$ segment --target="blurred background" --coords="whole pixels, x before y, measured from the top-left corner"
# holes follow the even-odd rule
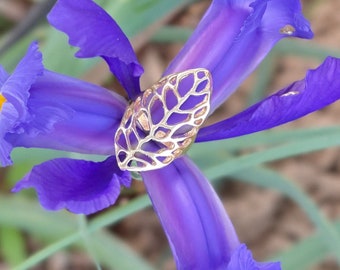
[[[258,260],[280,259],[285,270],[340,270],[340,252],[333,243],[340,240],[340,104],[336,103],[320,111],[276,129],[227,141],[195,145],[189,154],[213,182],[234,224],[242,242],[246,243]],[[65,211],[47,212],[41,209],[34,192],[27,191],[12,195],[10,189],[33,165],[54,157],[76,155],[52,151],[32,149],[15,149],[13,156],[16,165],[9,168],[0,168],[0,270],[15,269],[57,270],[62,269],[176,269],[165,236],[145,194],[142,181],[134,181],[132,188],[123,192],[117,204],[109,209],[88,217],[73,215]],[[317,67],[327,55],[340,56],[340,0],[304,0],[303,5],[304,15],[310,20],[315,37],[311,42],[290,39],[282,41],[230,99],[208,121],[215,121],[231,116],[276,90],[304,77],[306,70]],[[211,2],[207,0],[158,0],[98,0],[97,2],[114,17],[130,39],[145,70],[145,74],[142,78],[142,86],[146,88],[158,80],[166,66],[176,54],[197,24]],[[8,71],[12,70],[24,54],[29,43],[33,40],[39,40],[46,68],[95,83],[124,94],[104,63],[100,59],[80,60],[73,57],[75,50],[68,45],[66,36],[51,28],[44,18],[55,1],[43,0],[0,0],[0,62]]]

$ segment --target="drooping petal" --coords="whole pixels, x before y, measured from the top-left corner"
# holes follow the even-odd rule
[[[197,142],[230,138],[252,133],[267,129],[292,121],[305,115],[320,109],[340,99],[340,59],[328,57],[321,66],[314,70],[310,70],[307,74],[304,80],[298,81],[270,96],[240,113],[230,118],[207,127],[202,128],[199,132],[197,138]]]
[[[279,262],[269,263],[259,263],[254,260],[251,253],[247,248],[245,244],[241,244],[234,252],[232,255],[230,262],[227,269],[225,270],[281,270],[281,267]]]
[[[185,156],[177,159],[168,166],[158,170],[142,172],[142,176],[153,205],[159,217],[170,243],[177,265],[178,269],[226,269],[232,253],[234,249],[238,247],[239,243],[238,239],[232,224],[215,192],[207,180],[189,158]]]
[[[69,36],[69,43],[80,48],[76,56],[82,58],[88,58],[100,56],[108,63],[111,71],[117,78],[128,93],[129,97],[133,100],[140,94],[139,79],[143,72],[143,68],[139,63],[131,45],[128,39],[114,20],[99,6],[91,0],[82,0],[78,1],[70,0],[59,0],[49,14],[48,19],[51,25],[64,32]]]
[[[64,208],[72,212],[80,214],[90,214],[103,209],[115,203],[120,191],[122,185],[128,187],[131,181],[130,173],[122,171],[118,168],[115,157],[112,156],[102,162],[95,162],[62,158],[48,161],[34,167],[31,172],[24,177],[21,181],[16,184],[12,191],[17,192],[23,189],[34,188],[37,192],[41,205],[48,210],[58,210]]]
[[[27,106],[27,101],[29,97],[29,90],[31,86],[42,73],[44,68],[42,62],[42,55],[38,50],[38,46],[37,42],[33,42],[29,47],[26,54],[19,63],[15,69],[13,73],[4,83],[1,88],[1,94],[5,97],[8,102],[5,103],[3,107],[2,113],[6,115],[6,106],[13,106],[16,110],[18,119],[15,120],[19,121],[26,118],[28,113]]]
[[[59,74],[48,71],[45,71],[44,76],[39,77],[37,81],[33,84],[30,90],[31,95],[28,104],[29,110],[34,117],[28,122],[21,125],[24,132],[20,133],[11,133],[6,135],[6,140],[15,146],[47,148],[84,153],[103,154],[108,155],[114,153],[114,147],[113,140],[115,132],[119,125],[127,103],[122,97],[101,87]]]
[[[255,1],[247,0],[214,0],[192,36],[181,51],[166,70],[165,75],[193,68],[206,68],[211,72],[213,80],[214,86],[211,103],[212,108],[211,112],[221,104],[257,66],[276,43],[283,38],[289,36],[304,38],[311,38],[313,35],[310,29],[309,24],[302,16],[300,1],[296,0],[290,0],[286,1],[278,0],[259,0]]]
[[[5,140],[5,135],[9,132],[14,132],[22,122],[27,121],[31,116],[27,107],[27,103],[30,95],[29,91],[31,86],[43,72],[42,58],[41,54],[38,50],[38,46],[36,42],[33,42],[29,47],[26,54],[17,66],[11,76],[8,75],[6,71],[1,68],[1,84],[0,94],[2,98],[2,102],[0,110],[0,161],[3,166],[6,166],[11,164],[10,154],[13,146]],[[22,132],[20,129],[18,132]]]

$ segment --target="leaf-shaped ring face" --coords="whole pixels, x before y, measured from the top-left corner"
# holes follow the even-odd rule
[[[172,74],[163,78],[150,88],[145,90],[142,96],[139,97],[131,104],[127,108],[115,136],[115,149],[119,167],[123,170],[136,171],[144,171],[158,169],[167,165],[185,152],[194,140],[199,129],[207,117],[210,109],[210,96],[212,89],[212,81],[211,76],[208,70],[201,68],[188,70],[180,73]]]

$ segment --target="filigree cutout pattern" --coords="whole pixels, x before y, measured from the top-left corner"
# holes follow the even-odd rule
[[[144,171],[157,169],[165,166],[184,153],[194,140],[199,129],[207,117],[210,109],[210,96],[212,89],[212,81],[211,76],[208,70],[201,68],[189,70],[164,77],[150,88],[145,90],[142,96],[138,97],[126,110],[115,136],[115,148],[118,164],[122,170],[137,171]]]

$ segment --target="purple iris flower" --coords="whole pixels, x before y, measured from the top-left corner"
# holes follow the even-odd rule
[[[12,75],[7,74],[7,72],[0,66],[0,81],[1,89],[0,94],[1,124],[0,135],[0,161],[3,166],[12,164],[10,153],[14,147],[39,147],[86,153],[93,153],[109,155],[114,153],[112,146],[112,133],[115,127],[119,124],[127,103],[122,97],[103,88],[44,69],[41,54],[38,50],[37,43],[32,43],[26,55],[17,66]]]
[[[11,75],[0,69],[0,122],[0,160],[3,165],[11,165],[10,152],[15,147],[40,147],[84,153],[109,155],[104,161],[98,162],[61,158],[48,161],[36,166],[14,187],[14,191],[29,188],[36,189],[40,202],[45,209],[54,210],[65,208],[75,213],[90,214],[112,205],[118,196],[122,185],[128,187],[131,182],[130,172],[119,169],[113,139],[128,105],[125,99],[100,87],[44,69],[36,43],[32,43],[25,56]],[[164,73],[165,76],[195,68],[204,68],[210,72],[213,88],[210,99],[210,114],[233,92],[247,75],[255,68],[278,41],[285,37],[311,38],[312,34],[308,22],[302,17],[299,0],[262,0],[214,0],[193,35]],[[187,156],[182,155],[163,168],[140,172],[146,188],[166,233],[179,269],[262,269],[280,269],[279,263],[256,263],[244,244],[240,243],[231,222],[213,189],[207,180]],[[196,141],[205,141],[229,138],[260,131],[294,120],[340,99],[340,60],[329,57],[318,69],[308,72],[306,78],[294,83],[233,117],[201,129],[197,134]],[[113,19],[91,0],[59,0],[48,17],[51,24],[68,35],[70,44],[80,48],[75,56],[84,58],[100,56],[106,61],[112,72],[125,89],[131,102],[138,100],[142,94],[139,85],[139,79],[143,71],[127,38]],[[147,125],[140,116],[139,121]],[[159,106],[153,112],[160,112]],[[152,143],[149,150],[154,151]]]

